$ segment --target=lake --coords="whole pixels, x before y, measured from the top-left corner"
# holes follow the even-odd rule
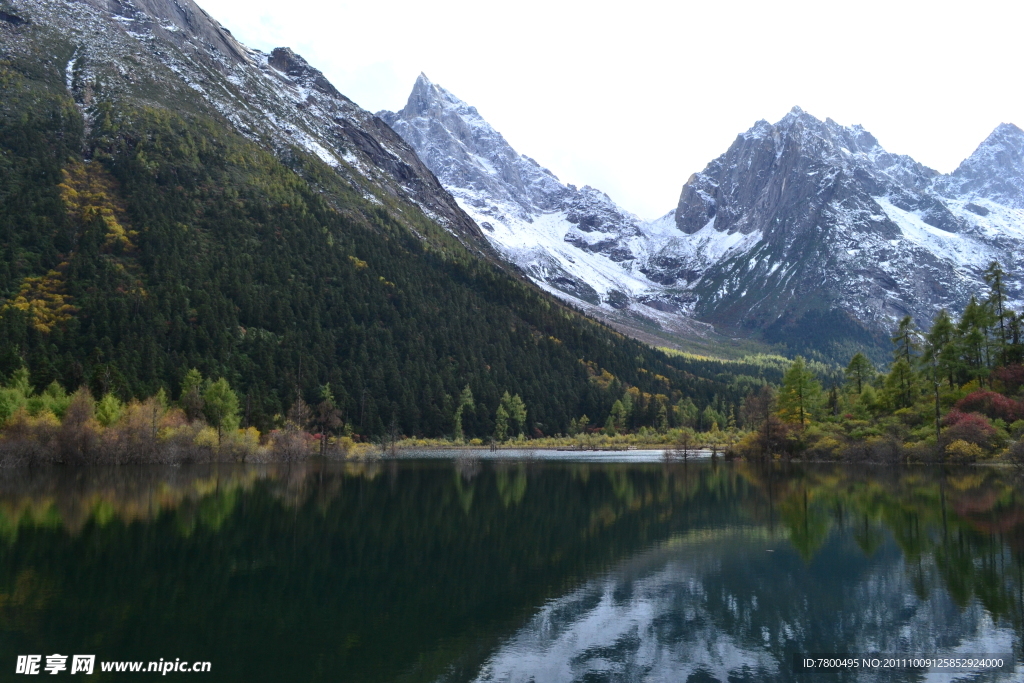
[[[334,681],[690,681],[1024,681],[1021,635],[1024,613],[1024,488],[1011,470],[816,466],[763,467],[706,459],[670,463],[643,453],[544,456],[530,451],[527,457],[415,457],[373,462],[245,466],[71,468],[0,471],[0,671],[12,681],[18,655],[95,654],[96,675],[61,676],[85,680]],[[1003,669],[980,672],[862,666],[799,671],[797,660],[876,655],[1004,658]],[[118,674],[99,671],[101,661],[210,661],[210,674]]]

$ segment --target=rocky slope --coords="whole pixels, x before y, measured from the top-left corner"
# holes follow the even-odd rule
[[[668,247],[651,260],[661,278],[683,280],[699,300],[694,312],[704,320],[795,345],[810,339],[819,347],[840,344],[844,337],[882,336],[906,313],[926,325],[941,307],[960,310],[971,296],[984,290],[982,272],[992,260],[999,260],[1009,274],[1019,273],[1024,234],[1021,152],[1024,148],[1024,133],[1014,126],[1002,124],[955,172],[945,177],[905,156],[890,154],[861,126],[845,127],[795,109],[775,125],[762,121],[736,139],[728,151],[686,182],[675,215],[676,226],[685,235],[743,239],[744,246],[722,259],[703,261],[703,270]],[[1011,294],[1020,297],[1020,279],[1011,275]]]
[[[266,54],[247,49],[189,0],[0,0],[0,383],[26,367],[34,389],[58,392],[88,386],[96,396],[147,397],[161,390],[174,397],[192,367],[210,379],[225,377],[238,392],[246,423],[272,430],[298,398],[320,404],[329,393],[347,426],[362,436],[380,435],[393,426],[408,435],[489,437],[503,394],[519,395],[528,407],[523,433],[563,433],[583,413],[602,424],[626,385],[641,388],[648,404],[635,426],[656,424],[659,406],[689,396],[700,406],[738,402],[738,391],[720,379],[721,367],[665,355],[564,308],[498,260],[482,233],[406,142],[381,120],[343,97],[318,71],[285,47]],[[456,417],[454,404],[468,385],[474,398]]]
[[[192,0],[83,0],[74,3],[61,0],[21,0],[3,5],[8,19],[0,22],[7,50],[23,53],[39,52],[42,64],[57,60],[66,73],[66,83],[89,126],[96,113],[92,105],[102,100],[130,97],[177,109],[219,114],[243,135],[286,156],[293,147],[315,155],[331,166],[368,197],[381,190],[394,197],[407,199],[470,244],[484,245],[477,227],[460,209],[410,147],[392,129],[337,91],[318,70],[288,48],[278,48],[267,54],[245,47]]]
[[[995,258],[1011,275],[1011,295],[1020,296],[1018,273],[1024,239],[1024,132],[1004,123],[952,174],[942,175],[905,156],[888,153],[864,128],[819,120],[796,107],[775,125],[762,120],[737,138],[728,151],[686,182],[677,207],[660,220],[645,224],[593,188],[565,185],[527,156],[517,153],[473,108],[421,75],[405,109],[378,114],[412,145],[500,253],[544,287],[614,323],[653,327],[682,334],[707,331],[695,323],[706,322],[729,334],[784,343],[793,350],[816,350],[839,358],[855,346],[884,347],[893,322],[910,313],[924,326],[941,307],[958,310],[983,287],[982,271]]]
[[[685,334],[706,334],[707,328],[684,314],[691,297],[687,292],[672,292],[643,272],[651,245],[663,242],[668,223],[648,224],[616,204],[596,188],[561,183],[555,175],[528,156],[518,153],[474,108],[420,74],[405,107],[397,112],[382,111],[377,114],[411,145],[468,214],[480,225],[486,238],[506,260],[520,267],[536,284],[619,327],[641,335],[638,325],[650,332],[660,329]]]

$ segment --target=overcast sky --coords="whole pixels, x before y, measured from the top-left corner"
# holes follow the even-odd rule
[[[1020,49],[1024,12],[1015,2],[870,0],[854,3],[791,0],[783,2],[633,0],[611,4],[557,0],[519,0],[501,3],[464,0],[331,0],[197,0],[205,9],[251,48],[291,47],[324,73],[339,90],[370,111],[402,108],[419,71],[473,106],[518,150],[552,170],[564,182],[593,185],[642,218],[654,219],[675,206],[684,181],[725,150],[736,136],[760,118],[775,122],[796,104],[817,117],[866,126],[889,151],[906,154],[940,171],[949,172],[1001,122],[1024,123]]]

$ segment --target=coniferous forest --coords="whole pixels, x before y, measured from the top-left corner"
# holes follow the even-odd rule
[[[273,429],[298,399],[316,405],[327,386],[346,431],[369,438],[391,427],[409,436],[492,436],[502,395],[518,396],[526,413],[516,426],[528,436],[568,432],[571,422],[584,414],[601,426],[628,388],[640,399],[630,416],[630,428],[676,421],[674,406],[684,399],[701,411],[710,406],[720,414],[735,414],[745,391],[743,383],[778,380],[776,369],[667,355],[619,334],[559,304],[495,261],[481,257],[410,205],[387,195],[366,196],[318,159],[296,149],[277,155],[237,134],[213,114],[98,98],[87,120],[64,88],[63,75],[54,64],[12,60],[0,64],[0,301],[0,373],[9,383],[20,368],[27,368],[30,389],[73,392],[84,386],[97,398],[110,394],[121,401],[163,394],[178,401],[189,370],[227,381],[237,394],[240,424]],[[459,401],[468,386],[473,400]]]
[[[891,338],[893,359],[881,373],[863,352],[852,355],[842,381],[826,388],[800,357],[787,370],[778,389],[767,385],[745,398],[743,411],[749,431],[738,445],[737,451],[753,459],[800,457],[804,459],[870,461],[891,463],[944,461],[962,463],[1001,457],[1024,466],[1024,355],[1023,316],[1007,305],[1006,274],[998,262],[992,262],[983,274],[989,290],[972,297],[959,318],[941,309],[928,329],[920,330],[909,315],[902,319]]]
[[[61,70],[51,61],[13,58],[0,62],[0,376],[0,419],[9,420],[20,409],[61,419],[77,394],[102,426],[117,425],[132,400],[152,398],[163,412],[173,401],[190,423],[200,417],[221,436],[221,426],[251,427],[263,433],[287,425],[365,440],[393,437],[476,439],[596,434],[728,432],[738,451],[760,458],[770,454],[898,460],[905,456],[970,458],[995,454],[1023,429],[1018,403],[1021,318],[1009,310],[998,263],[986,275],[991,286],[955,320],[943,312],[925,335],[904,319],[894,339],[894,364],[882,375],[865,355],[855,355],[843,381],[839,367],[759,355],[732,362],[656,350],[593,321],[543,293],[468,237],[446,230],[408,201],[354,182],[298,147],[277,151],[240,135],[214,111],[139,99],[101,97],[85,108],[68,94]]]

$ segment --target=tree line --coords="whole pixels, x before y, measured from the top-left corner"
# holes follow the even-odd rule
[[[1024,455],[1019,439],[1024,433],[1024,344],[1020,335],[1024,316],[1007,305],[1006,273],[998,262],[992,262],[983,273],[988,291],[982,296],[973,296],[958,319],[944,309],[938,312],[928,330],[919,329],[909,315],[899,321],[892,337],[892,362],[880,372],[863,353],[857,351],[846,365],[843,384],[834,384],[826,390],[800,357],[787,370],[778,389],[767,386],[747,396],[743,406],[753,429],[739,445],[740,451],[753,458],[790,457],[864,459],[890,461],[973,461],[981,458],[1003,456],[1017,461]]]

